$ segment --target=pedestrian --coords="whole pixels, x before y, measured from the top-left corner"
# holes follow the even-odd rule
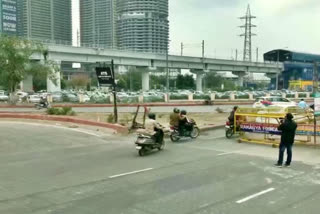
[[[289,167],[291,163],[292,159],[292,147],[294,143],[295,133],[297,128],[297,124],[293,121],[293,115],[290,113],[288,113],[284,121],[282,120],[280,125],[278,128],[278,130],[282,131],[281,136],[281,140],[279,148],[279,155],[278,162],[274,165],[281,168],[283,164],[283,161],[284,151],[287,150],[287,160],[285,164],[286,167]]]
[[[301,99],[301,100],[298,105],[300,108],[305,109],[308,107],[308,106],[304,100],[305,99]]]

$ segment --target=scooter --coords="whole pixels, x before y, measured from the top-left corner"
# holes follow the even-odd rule
[[[52,107],[51,106],[49,103],[36,103],[35,106],[35,108],[39,110],[45,108],[47,109]]]
[[[136,141],[135,140],[136,148],[140,156],[144,156],[145,155],[149,152],[155,149],[158,149],[159,151],[163,150],[165,146],[165,142],[163,138],[162,143],[157,143],[154,137],[153,136],[149,136],[141,134],[139,134]]]
[[[193,126],[192,130],[191,131],[183,130],[182,133],[180,133],[178,127],[170,127],[171,131],[170,138],[172,142],[178,142],[181,138],[185,138],[189,137],[193,139],[197,138],[200,134],[200,130],[195,121],[191,120],[190,122]]]

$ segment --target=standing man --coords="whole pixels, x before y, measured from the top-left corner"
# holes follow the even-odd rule
[[[295,134],[297,128],[297,124],[293,121],[293,115],[290,113],[289,112],[286,116],[285,120],[281,122],[280,127],[279,125],[278,130],[282,131],[281,136],[281,140],[279,148],[279,157],[278,161],[275,165],[275,166],[280,167],[282,167],[283,161],[284,151],[287,150],[287,160],[285,164],[286,167],[289,167],[291,163],[292,157],[292,147],[294,142]]]

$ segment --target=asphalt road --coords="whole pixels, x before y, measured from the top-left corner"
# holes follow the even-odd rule
[[[224,111],[229,112],[233,109],[233,105],[217,105],[215,106],[181,106],[178,108],[187,110],[189,112],[193,113],[197,113],[201,112],[204,113],[211,112],[215,112],[217,108],[223,109]],[[76,107],[72,109],[77,112],[88,113],[86,112],[93,113],[113,113],[113,107],[84,107],[78,108]],[[34,108],[0,108],[0,112],[34,112],[45,111],[44,109],[42,110],[38,110]],[[167,107],[163,106],[165,107],[151,107],[151,108],[153,112],[162,113],[171,113],[174,107]],[[121,113],[134,112],[136,112],[137,107],[118,107],[118,111]],[[140,108],[141,113],[143,110],[143,108]],[[247,105],[242,105],[245,106]]]
[[[223,130],[205,133],[195,141],[188,140],[175,144],[167,141],[166,149],[161,152],[154,152],[144,157],[138,156],[133,144],[134,136],[121,137],[78,129],[70,129],[47,125],[37,125],[26,123],[7,122],[1,121],[0,129],[0,213],[9,214],[43,214],[47,213],[62,214],[180,214],[236,213],[253,214],[261,213],[308,214],[319,214],[320,186],[320,151],[314,148],[294,147],[294,160],[292,168],[279,168],[273,167],[278,150],[271,147],[237,143],[236,139],[225,140]]]

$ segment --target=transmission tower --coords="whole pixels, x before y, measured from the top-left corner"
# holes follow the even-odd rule
[[[243,59],[245,61],[252,61],[252,36],[256,36],[256,34],[252,33],[252,28],[257,27],[257,26],[252,24],[252,19],[254,19],[257,17],[251,15],[250,6],[251,5],[248,5],[246,15],[242,17],[241,17],[238,19],[245,20],[245,25],[240,26],[240,28],[244,28],[245,29],[245,33],[244,33],[239,36],[244,37],[244,42]]]

